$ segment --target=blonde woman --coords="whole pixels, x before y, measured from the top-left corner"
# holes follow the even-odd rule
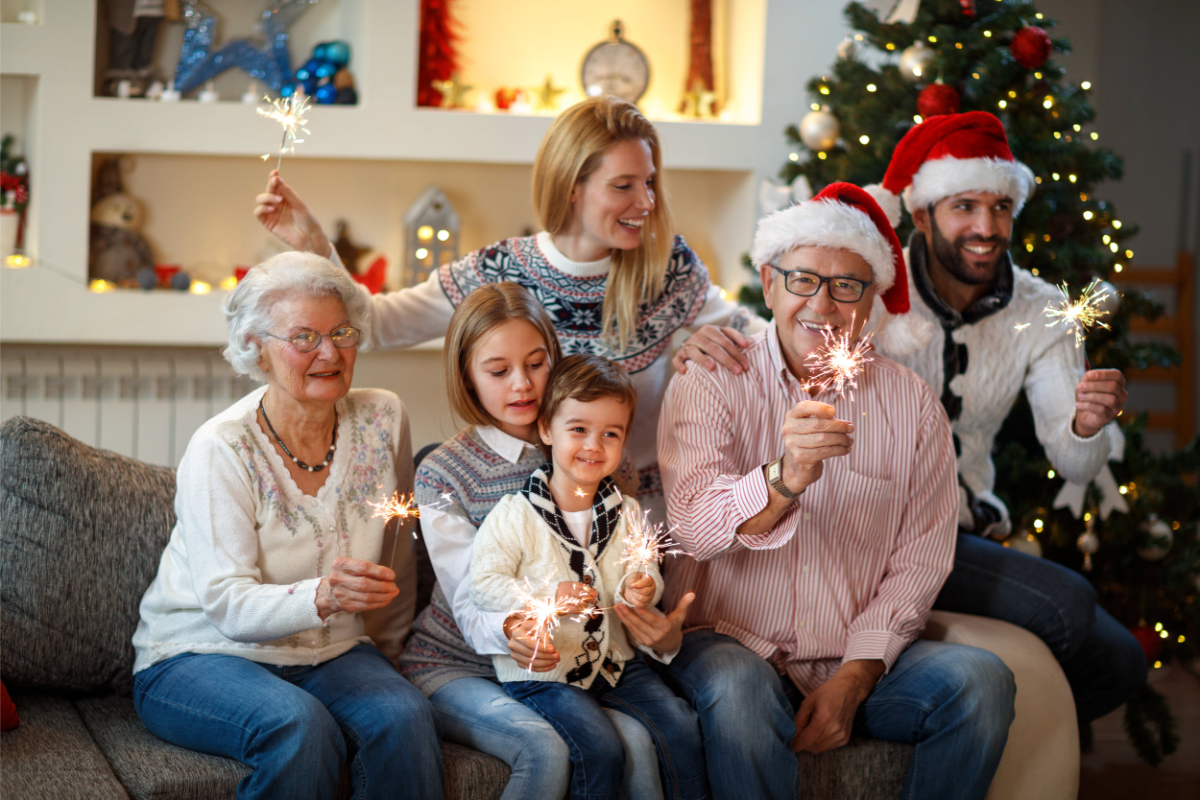
[[[639,472],[639,500],[660,519],[666,518],[656,453],[658,413],[672,370],[670,340],[680,328],[693,332],[674,359],[681,371],[685,358],[710,369],[719,363],[738,373],[745,366],[746,337],[766,324],[721,296],[703,263],[675,231],[662,183],[661,152],[657,132],[634,105],[614,97],[596,97],[570,107],[554,121],[541,144],[533,170],[533,202],[544,232],[494,243],[441,268],[420,286],[374,297],[374,346],[399,349],[444,335],[454,309],[475,287],[510,280],[529,289],[552,317],[565,354],[590,353],[618,362],[631,376],[639,398],[628,452]],[[266,228],[292,247],[337,258],[319,223],[292,188],[273,173],[266,193],[258,196],[255,215]]]

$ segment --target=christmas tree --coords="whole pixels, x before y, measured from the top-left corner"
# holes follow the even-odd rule
[[[858,2],[844,10],[855,33],[840,45],[829,73],[809,81],[810,113],[785,132],[794,149],[779,176],[800,199],[836,180],[865,185],[881,182],[897,142],[915,125],[936,114],[983,109],[997,115],[1005,125],[1013,155],[1034,170],[1038,189],[1015,222],[1010,247],[1014,264],[1068,290],[1076,301],[1089,286],[1093,295],[1110,293],[1099,305],[1101,323],[1088,334],[1085,345],[1090,367],[1132,370],[1176,365],[1178,353],[1163,344],[1131,342],[1128,333],[1131,318],[1155,319],[1163,308],[1144,295],[1098,283],[1125,269],[1134,255],[1127,245],[1138,226],[1121,221],[1112,205],[1096,194],[1097,184],[1121,178],[1123,166],[1118,155],[1098,145],[1088,82],[1070,83],[1051,54],[1069,52],[1069,40],[1048,35],[1056,23],[1021,0],[923,0],[911,18],[885,21]],[[1052,508],[1062,485],[1036,438],[1028,405],[1022,395],[996,440],[997,494],[1009,506],[1014,532],[1007,545],[1035,551],[1088,575],[1103,607],[1134,632],[1154,669],[1174,659],[1192,663],[1200,653],[1200,546],[1198,542],[1200,439],[1171,455],[1154,455],[1143,445],[1144,416],[1124,415],[1125,460],[1109,464],[1116,480],[1107,493],[1093,484],[1086,489],[1079,519],[1070,508]],[[1166,700],[1148,686],[1127,703],[1125,723],[1133,745],[1144,759],[1156,765],[1178,745]],[[742,289],[740,301],[767,316],[757,279]],[[897,233],[905,242],[913,227],[906,213]]]

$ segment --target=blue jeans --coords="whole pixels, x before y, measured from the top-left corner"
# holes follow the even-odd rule
[[[1143,650],[1128,630],[1097,605],[1094,588],[1081,574],[1049,560],[1025,554],[969,533],[958,533],[954,567],[934,605],[935,609],[1000,619],[1031,631],[1045,642],[1062,667],[1074,695],[1078,720],[1081,726],[1112,711],[1128,700],[1147,679],[1147,666]]]
[[[160,662],[135,674],[133,704],[146,727],[160,738],[184,748],[235,759],[253,769],[237,786],[237,798],[336,798],[340,765],[350,757],[353,798],[442,798],[443,776],[438,720],[430,703],[372,645],[358,645],[343,655],[316,666],[277,667],[230,655],[182,654]]]
[[[566,744],[552,726],[532,710],[507,695],[501,685],[485,678],[465,677],[451,681],[435,691],[430,699],[442,722],[444,738],[499,758],[510,766],[512,773],[500,800],[524,800],[531,798],[558,800],[567,794],[572,773],[569,751]],[[639,722],[620,712],[608,710],[607,714],[624,744],[626,767],[623,784],[623,795],[630,800],[658,800],[663,797],[653,739]]]
[[[918,640],[904,652],[859,708],[854,721],[855,734],[915,745],[901,795],[905,800],[932,798],[984,798],[1003,751],[1014,710],[1015,685],[1011,673],[999,658],[978,648]],[[795,798],[797,794],[797,760],[789,745],[795,733],[794,715],[800,696],[788,679],[779,675],[766,661],[730,637],[706,630],[687,633],[680,652],[666,669],[671,681],[699,713],[714,800],[751,800]]]
[[[625,750],[620,737],[605,710],[613,710],[637,720],[650,734],[657,752],[665,797],[682,800],[708,798],[700,730],[695,713],[662,682],[638,657],[626,662],[617,686],[611,686],[599,676],[588,690],[567,684],[548,681],[522,681],[503,684],[504,691],[534,711],[552,725],[567,745],[572,769],[569,798],[581,800],[617,800],[622,776],[625,771]]]

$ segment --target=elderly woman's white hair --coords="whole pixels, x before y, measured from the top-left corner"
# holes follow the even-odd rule
[[[275,321],[271,310],[282,301],[299,297],[313,298],[336,297],[342,302],[352,326],[363,332],[359,350],[365,350],[371,334],[370,299],[368,293],[358,285],[348,273],[320,256],[302,252],[287,252],[275,256],[251,269],[221,305],[228,322],[229,344],[222,354],[238,373],[265,383],[267,376],[258,366],[262,348],[261,333],[269,331]]]

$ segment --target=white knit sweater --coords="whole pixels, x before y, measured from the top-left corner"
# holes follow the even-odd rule
[[[523,493],[505,496],[485,519],[473,543],[470,583],[471,598],[484,612],[513,611],[522,608],[513,584],[527,580],[535,597],[554,597],[558,582],[581,580],[570,568],[570,553],[583,553],[584,572],[599,595],[595,604],[604,610],[623,600],[622,594],[627,576],[640,570],[651,575],[657,586],[651,606],[660,599],[664,587],[657,565],[628,565],[619,563],[626,547],[627,516],[641,514],[637,500],[626,497],[620,503],[620,515],[614,534],[597,559],[596,544],[586,549],[554,532]],[[558,666],[549,672],[533,673],[521,668],[509,655],[493,655],[493,664],[500,682],[527,681],[568,682],[568,673],[585,660],[600,666],[606,658],[619,666],[636,655],[619,620],[611,610],[604,611],[601,629],[590,638],[584,629],[584,622],[565,616],[551,638],[561,658]],[[598,668],[574,684],[588,689],[599,674],[613,684],[617,678]]]
[[[416,576],[412,551],[411,520],[400,526],[396,541],[368,504],[413,488],[413,472],[408,417],[398,397],[390,392],[370,389],[351,390],[336,406],[338,415],[337,447],[326,482],[315,497],[302,494],[256,421],[256,409],[267,388],[262,386],[205,423],[194,435],[178,469],[175,507],[178,520],[161,559],[157,576],[144,595],[133,643],[136,650],[135,672],[179,653],[219,653],[275,665],[320,664],[362,643],[374,642],[395,664],[413,620]],[[339,554],[378,563],[391,553],[401,595],[383,609],[365,614],[338,612],[322,622],[314,605],[317,586]]]
[[[887,356],[917,372],[950,407],[961,398],[961,412],[949,415],[959,453],[957,465],[961,483],[977,497],[1000,510],[1004,529],[1010,528],[1006,506],[993,494],[995,471],[991,456],[993,442],[1022,388],[1026,391],[1035,422],[1035,432],[1058,474],[1070,481],[1086,485],[1101,471],[1109,455],[1110,443],[1105,430],[1085,439],[1073,433],[1074,391],[1084,372],[1084,349],[1075,347],[1074,339],[1059,326],[1048,327],[1044,307],[1061,302],[1060,290],[1020,268],[1011,266],[1012,294],[1008,304],[971,322],[947,319],[933,310],[917,286],[925,273],[915,274],[910,250],[905,250],[909,271],[911,311],[934,324],[934,336],[920,351],[906,356],[881,349]],[[947,347],[965,347],[966,369],[959,374],[946,375]],[[972,527],[966,491],[960,488],[960,526]],[[1001,307],[1003,291],[999,299],[985,298],[982,302]],[[932,291],[926,278],[923,291]]]

